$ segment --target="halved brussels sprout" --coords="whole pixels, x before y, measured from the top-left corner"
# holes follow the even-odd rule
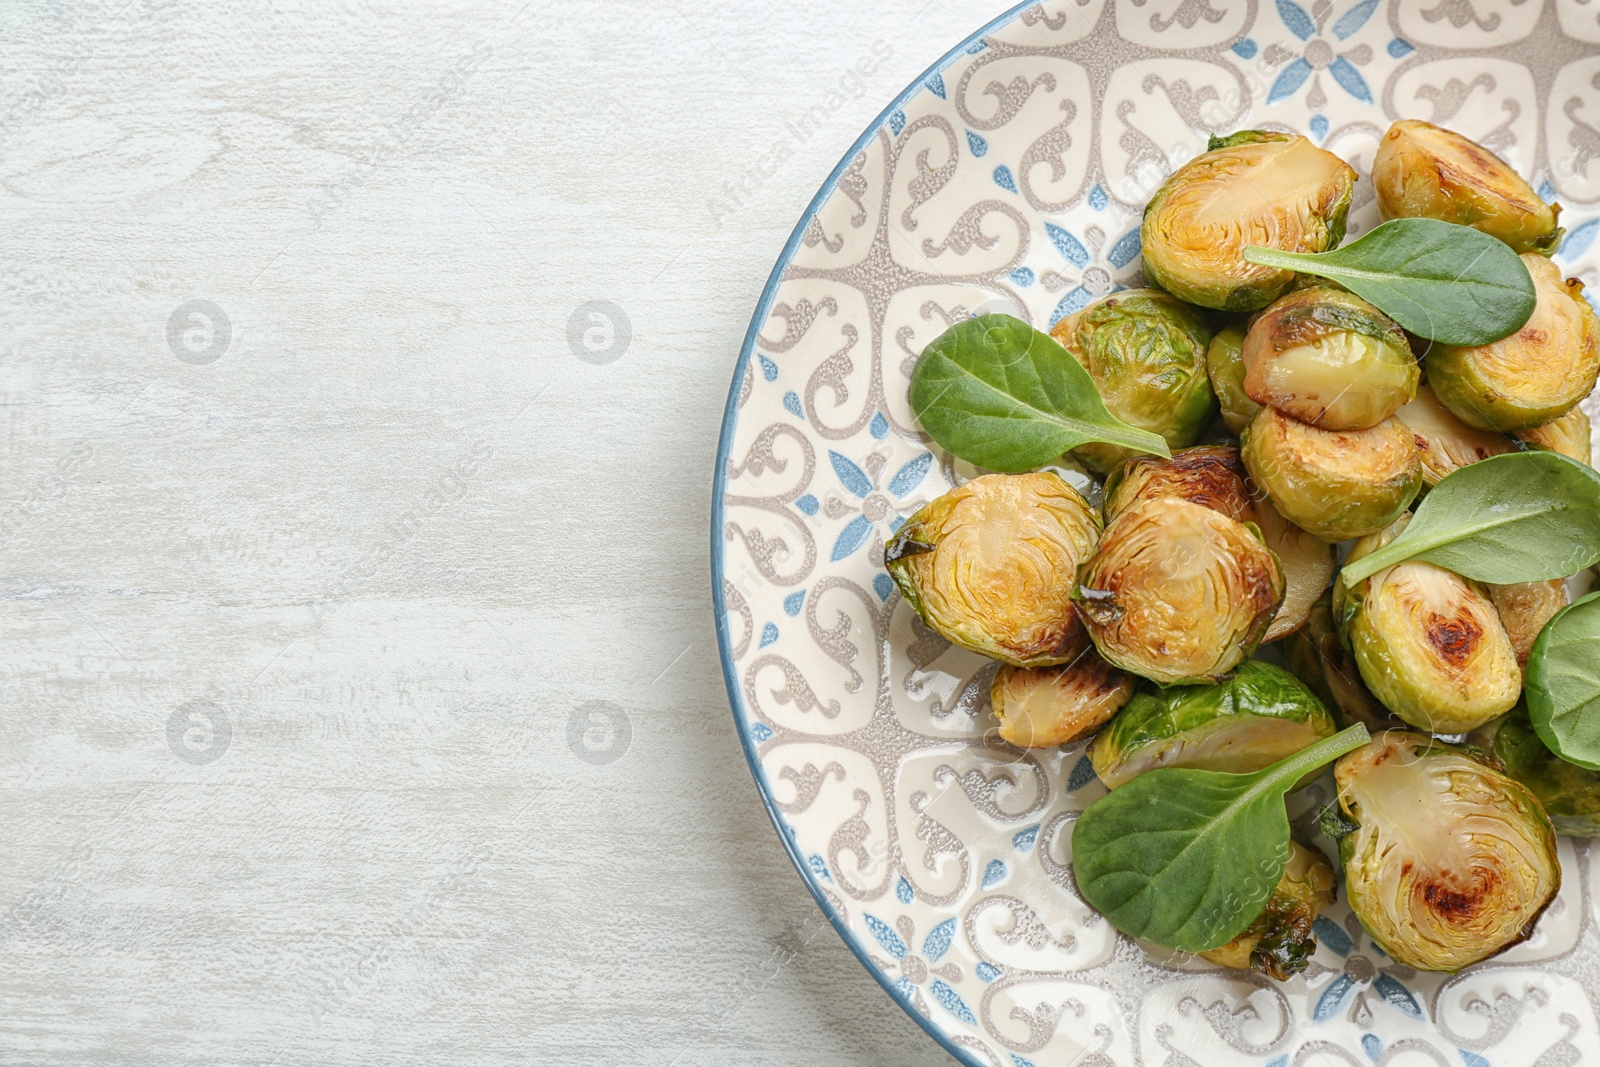
[[[1350,587],[1340,580],[1334,592],[1334,613],[1366,684],[1385,706],[1411,725],[1439,734],[1465,733],[1508,711],[1520,696],[1523,677],[1511,641],[1484,587],[1433,564],[1411,559],[1385,569]],[[1405,528],[1409,515],[1380,533],[1361,538],[1352,548],[1347,562],[1353,562],[1387,544]]]
[[[1333,716],[1317,696],[1289,672],[1260,660],[1243,661],[1227,680],[1217,684],[1176,686],[1136,693],[1113,722],[1092,741],[1089,754],[1096,773],[1108,788],[1116,789],[1145,771],[1166,767],[1183,767],[1243,773],[1264,768],[1338,731]]]
[[[1398,412],[1397,416],[1414,435],[1421,453],[1423,479],[1431,487],[1454,471],[1483,459],[1516,451],[1515,445],[1499,433],[1477,429],[1464,424],[1440,403],[1425,383],[1417,391],[1416,398]]]
[[[1168,497],[1183,499],[1207,507],[1241,521],[1254,521],[1253,503],[1245,482],[1245,471],[1237,449],[1230,445],[1207,445],[1177,451],[1169,458],[1144,455],[1131,458],[1112,471],[1105,482],[1103,510],[1107,524],[1129,507],[1144,500]]]
[[[1261,496],[1254,502],[1253,517],[1265,542],[1277,558],[1285,579],[1285,597],[1263,640],[1269,643],[1288,637],[1305,625],[1314,605],[1327,589],[1334,578],[1336,566],[1335,550],[1331,544],[1286,520],[1267,497]]]
[[[1148,289],[1119,291],[1066,317],[1052,327],[1051,334],[1090,372],[1109,411],[1124,422],[1161,435],[1174,450],[1194,444],[1215,415],[1215,400],[1206,371],[1205,356],[1213,331],[1201,314],[1166,293]],[[1073,455],[1102,475],[1135,451],[1097,442],[1074,450]]]
[[[1519,666],[1525,667],[1533,644],[1545,625],[1569,602],[1565,582],[1559,578],[1554,580],[1504,585],[1488,584],[1488,593],[1511,642]]]
[[[1600,838],[1600,773],[1578,767],[1561,759],[1547,748],[1534,729],[1524,708],[1520,705],[1514,712],[1474,733],[1471,740],[1504,765],[1507,774],[1527,787],[1541,801],[1559,837]]]
[[[1281,879],[1260,916],[1240,935],[1221,947],[1200,953],[1208,962],[1235,969],[1251,969],[1283,982],[1306,968],[1318,944],[1312,926],[1323,909],[1335,902],[1335,871],[1321,852],[1291,840],[1289,857]]]
[[[1592,464],[1593,456],[1590,418],[1580,407],[1574,407],[1565,415],[1550,423],[1519,432],[1515,436],[1532,448],[1561,453],[1586,464]]]
[[[1038,668],[1001,667],[991,687],[991,701],[1002,739],[1018,747],[1035,748],[1062,745],[1087,737],[1109,721],[1132,696],[1137,686],[1138,679],[1108,664],[1093,649],[1085,649],[1071,664]]]
[[[1532,316],[1520,330],[1499,341],[1477,347],[1434,346],[1425,358],[1428,380],[1439,400],[1466,424],[1485,430],[1520,431],[1547,424],[1566,414],[1593,391],[1600,372],[1600,322],[1582,294],[1583,284],[1575,279],[1563,279],[1559,266],[1541,255],[1526,252],[1521,257],[1534,281],[1538,300]]]
[[[1424,971],[1453,972],[1494,955],[1528,937],[1561,886],[1554,828],[1539,801],[1526,787],[1453,747],[1412,732],[1388,731],[1337,761],[1335,777],[1341,810],[1359,826],[1339,841],[1348,899],[1355,914],[1374,941],[1396,962]]]
[[[1077,568],[1092,553],[1100,527],[1096,513],[1078,492],[1052,472],[1015,475],[994,474],[979,477],[941,496],[915,513],[889,542],[885,554],[886,566],[908,603],[929,626],[955,644],[1016,666],[1046,666],[1071,662],[1086,646],[1082,624],[1069,598]]]
[[[1283,577],[1278,564],[1253,524],[1244,524],[1205,507],[1172,497],[1144,500],[1122,512],[1105,530],[1098,550],[1082,568],[1072,597],[1097,648],[1110,663],[1164,685],[1217,680],[1254,653],[1284,597]]]
[[[1244,389],[1245,369],[1241,354],[1246,331],[1240,327],[1229,327],[1217,333],[1213,338],[1207,352],[1207,367],[1213,390],[1219,402],[1222,419],[1230,432],[1237,436],[1256,414],[1260,406],[1248,396]]]
[[[1324,285],[1291,291],[1252,320],[1242,351],[1245,392],[1257,403],[1268,404],[1301,421],[1325,430],[1366,429],[1385,421],[1415,396],[1420,372],[1404,330],[1368,302],[1351,293]]]
[[[1559,246],[1562,232],[1558,225],[1559,204],[1546,204],[1528,183],[1493,152],[1459,134],[1417,119],[1394,122],[1380,142],[1373,162],[1372,179],[1383,218],[1424,217],[1469,226],[1498,238],[1520,252],[1551,253]]]
[[[1214,148],[1187,163],[1170,176],[1146,206],[1141,234],[1144,273],[1154,284],[1193,304],[1231,312],[1253,311],[1266,306],[1290,287],[1295,272],[1248,263],[1240,254],[1247,245],[1260,245],[1295,252],[1319,253],[1334,247],[1343,238],[1356,172],[1342,160],[1300,136],[1250,131],[1214,142]]]
[[[1322,431],[1267,406],[1262,408],[1241,438],[1241,456],[1256,486],[1263,490],[1287,520],[1328,542],[1336,542],[1383,529],[1409,507],[1423,483],[1420,457],[1414,435],[1395,417],[1366,430]]]
[[[1288,668],[1341,716],[1346,724],[1361,723],[1374,731],[1402,725],[1366,687],[1354,659],[1339,637],[1331,606],[1331,594],[1324,594],[1312,607],[1305,626],[1292,637],[1287,647]]]
[[[1178,451],[1169,459],[1147,456],[1133,457],[1113,471],[1106,483],[1103,510],[1108,522],[1138,501],[1170,496],[1202,505],[1243,522],[1255,522],[1267,547],[1276,555],[1285,580],[1285,598],[1263,641],[1277,641],[1302,626],[1311,606],[1333,579],[1335,564],[1332,546],[1285,520],[1267,498],[1251,494],[1238,448],[1232,445],[1209,445]]]

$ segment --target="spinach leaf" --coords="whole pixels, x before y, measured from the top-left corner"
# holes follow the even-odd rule
[[[1524,326],[1535,308],[1536,294],[1529,272],[1516,253],[1500,240],[1469,227],[1432,219],[1406,218],[1388,221],[1348,245],[1323,253],[1296,253],[1258,246],[1246,246],[1242,256],[1249,262],[1311,274],[1341,283],[1416,335],[1450,345],[1481,345],[1500,340]]]
[[[1592,770],[1600,770],[1600,593],[1591,594],[1562,609],[1545,627],[1531,649],[1526,672],[1527,683],[1526,700],[1534,729],[1546,746],[1567,762]]]
[[[1242,932],[1258,916],[1283,874],[1291,835],[1283,798],[1303,775],[1368,742],[1367,727],[1358,723],[1263,770],[1243,775],[1176,767],[1148,771],[1091,805],[1079,819],[1072,835],[1073,866],[1081,896],[1123,933],[1182,951],[1199,952],[1218,947]]]
[[[1091,442],[1109,443],[1166,457],[1171,454],[1162,436],[1126,424],[1108,411],[1089,373],[1056,340],[1009,315],[985,315],[955,324],[924,348],[912,377],[910,397],[914,412],[935,442],[955,456],[990,470],[1015,473],[1048,464],[1069,450]]]
[[[1386,567],[1413,558],[1430,562],[1471,579],[1503,585],[1568,577],[1600,561],[1600,473],[1578,461],[1554,452],[1525,452],[1498,456],[1471,464],[1448,475],[1424,499],[1405,530],[1387,546],[1343,568],[1344,581],[1353,584]]]

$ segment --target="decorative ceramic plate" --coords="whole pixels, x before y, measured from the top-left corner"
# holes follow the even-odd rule
[[[722,657],[737,727],[774,823],[821,908],[887,992],[958,1059],[974,1065],[1362,1065],[1504,1067],[1600,1064],[1600,931],[1590,895],[1600,851],[1563,839],[1564,888],[1529,943],[1453,977],[1418,973],[1387,959],[1340,904],[1316,923],[1321,945],[1308,971],[1290,982],[1148,957],[1078,899],[1067,859],[1075,815],[1103,792],[1079,746],[1026,752],[995,741],[986,691],[995,666],[922,628],[883,572],[883,543],[910,512],[975,473],[932,446],[911,417],[906,392],[917,353],[950,324],[980,309],[1006,309],[1042,327],[1118,287],[1138,285],[1140,209],[1168,173],[1204,148],[1210,133],[1260,127],[1302,132],[1360,169],[1350,235],[1377,224],[1368,173],[1378,138],[1393,118],[1416,117],[1450,126],[1498,151],[1565,208],[1564,269],[1600,281],[1600,0],[1054,0],[1022,6],[978,32],[898,97],[846,155],[799,222],[763,293],[734,375],[715,476],[713,557]],[[1327,783],[1311,787],[1304,803],[1327,802]]]

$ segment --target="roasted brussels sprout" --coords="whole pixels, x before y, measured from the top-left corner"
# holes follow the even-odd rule
[[[1381,140],[1373,162],[1372,179],[1383,218],[1424,217],[1469,226],[1498,238],[1520,252],[1552,253],[1559,245],[1562,233],[1558,225],[1560,206],[1543,202],[1530,185],[1493,152],[1459,134],[1419,120],[1396,121]]]
[[[1515,436],[1532,448],[1561,453],[1586,464],[1592,464],[1593,456],[1590,418],[1580,407],[1575,407],[1565,415],[1550,423],[1519,432]]]
[[[1287,646],[1288,668],[1341,716],[1345,724],[1360,723],[1375,731],[1402,725],[1366,688],[1354,659],[1341,640],[1333,617],[1330,594],[1324,594],[1312,607],[1305,626],[1290,639]]]
[[[1463,423],[1438,401],[1430,388],[1425,383],[1417,391],[1416,398],[1398,412],[1397,416],[1413,434],[1419,447],[1424,481],[1430,487],[1462,467],[1489,457],[1516,451],[1515,445],[1501,434],[1473,428]]]
[[[1244,932],[1223,946],[1199,954],[1208,961],[1232,969],[1253,969],[1281,982],[1305,969],[1318,944],[1312,930],[1315,918],[1335,900],[1335,873],[1321,852],[1291,840],[1289,857],[1282,877],[1262,913]]]
[[[1267,547],[1276,555],[1285,579],[1285,598],[1264,639],[1273,642],[1296,630],[1333,577],[1334,559],[1331,546],[1284,519],[1266,497],[1252,497],[1245,480],[1246,472],[1236,448],[1227,444],[1180,450],[1171,459],[1143,456],[1125,462],[1107,479],[1104,509],[1108,521],[1136,502],[1165,496],[1188,500],[1242,521],[1255,523]]]
[[[1164,767],[1186,767],[1240,773],[1261,769],[1338,731],[1333,716],[1313,692],[1287,671],[1262,661],[1247,660],[1225,681],[1216,684],[1176,686],[1137,693],[1089,748],[1091,762],[1106,787],[1114,789],[1146,771]]]
[[[1507,432],[1526,430],[1549,423],[1568,413],[1594,389],[1600,370],[1600,325],[1576,278],[1564,280],[1559,267],[1543,256],[1527,252],[1521,257],[1534,281],[1538,302],[1530,319],[1521,329],[1502,340],[1476,347],[1434,345],[1425,358],[1428,380],[1439,400],[1463,422],[1480,429]]]
[[[1341,810],[1358,826],[1339,841],[1347,895],[1354,913],[1376,943],[1397,962],[1420,970],[1452,972],[1487,958],[1525,939],[1559,890],[1561,875],[1552,825],[1539,801],[1526,787],[1451,746],[1414,733],[1389,730],[1337,762],[1335,776]]]
[[[1294,272],[1247,263],[1241,251],[1250,244],[1297,252],[1322,252],[1336,246],[1343,237],[1356,172],[1342,160],[1300,136],[1252,131],[1213,143],[1213,149],[1188,162],[1167,179],[1146,207],[1141,234],[1144,272],[1154,284],[1193,304],[1231,312],[1254,311],[1272,302],[1292,285]]]
[[[1413,434],[1395,417],[1366,430],[1340,431],[1319,430],[1266,406],[1256,416],[1241,438],[1241,456],[1253,480],[1287,520],[1329,543],[1381,530],[1398,517],[1417,495],[1422,483],[1420,456]]]
[[[889,571],[908,603],[929,626],[955,644],[1016,666],[1046,666],[1071,662],[1086,646],[1083,628],[1069,597],[1077,569],[1093,550],[1099,530],[1097,515],[1083,497],[1056,473],[1040,472],[1017,475],[994,474],[977,478],[937,498],[914,514],[888,543],[884,557]]]
[[[991,687],[991,701],[1002,739],[1018,747],[1035,748],[1062,745],[1087,737],[1113,717],[1133,695],[1138,683],[1134,677],[1106,663],[1095,651],[1086,648],[1071,664],[1038,668],[1001,667]]]
[[[1305,624],[1315,603],[1326,591],[1335,574],[1335,552],[1331,544],[1286,520],[1267,497],[1255,500],[1253,516],[1265,542],[1277,558],[1285,580],[1285,597],[1263,641],[1274,642],[1289,636]]]
[[[1269,404],[1298,420],[1325,430],[1367,429],[1386,420],[1414,397],[1421,374],[1404,331],[1377,308],[1351,293],[1323,285],[1293,290],[1253,319],[1242,348],[1245,393],[1258,404]]]
[[[1600,772],[1584,769],[1561,759],[1547,748],[1534,729],[1524,708],[1520,705],[1515,711],[1474,733],[1470,740],[1503,765],[1508,775],[1528,788],[1541,801],[1559,836],[1586,838],[1600,837]]]
[[[1105,482],[1103,512],[1108,523],[1129,507],[1144,500],[1168,497],[1183,499],[1207,507],[1241,521],[1254,521],[1253,502],[1245,484],[1245,470],[1235,447],[1228,445],[1207,445],[1175,451],[1171,458],[1140,456],[1129,459],[1112,471]]]
[[[1506,712],[1516,703],[1522,689],[1522,674],[1511,641],[1484,587],[1432,564],[1411,559],[1385,569],[1350,587],[1341,580],[1334,591],[1334,614],[1366,685],[1390,711],[1411,725],[1439,734],[1465,733]],[[1347,558],[1351,563],[1387,544],[1404,529],[1408,515],[1383,532],[1359,539]]]
[[[1329,544],[1286,521],[1266,498],[1252,496],[1246,484],[1246,472],[1236,447],[1229,445],[1209,445],[1178,451],[1169,459],[1147,456],[1133,457],[1113,471],[1107,481],[1103,509],[1108,522],[1138,501],[1169,496],[1200,504],[1239,520],[1256,524],[1267,547],[1276,555],[1285,580],[1285,599],[1264,638],[1265,642],[1280,640],[1302,625],[1311,606],[1333,580],[1334,554]]]
[[[1207,682],[1221,677],[1250,656],[1260,642],[1283,599],[1284,585],[1280,567],[1255,527],[1205,507],[1172,497],[1145,500],[1121,512],[1101,537],[1100,548],[1081,569],[1073,599],[1098,650],[1112,664],[1162,684]]]
[[[1246,331],[1239,327],[1229,327],[1217,333],[1213,338],[1207,352],[1207,365],[1209,377],[1220,406],[1222,419],[1230,432],[1238,436],[1261,407],[1245,393],[1244,386],[1245,369],[1241,354]]]
[[[1163,292],[1141,289],[1117,292],[1059,321],[1050,333],[1090,372],[1109,411],[1126,423],[1161,435],[1174,450],[1192,445],[1214,417],[1216,407],[1204,360],[1213,330],[1198,312]],[[1088,467],[1102,474],[1135,452],[1118,446],[1100,443],[1078,447],[1073,454]]]
[[[1488,593],[1511,642],[1519,666],[1525,667],[1533,644],[1544,627],[1569,601],[1564,580],[1555,580],[1487,586]]]

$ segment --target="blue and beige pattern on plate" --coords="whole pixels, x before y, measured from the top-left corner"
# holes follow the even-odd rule
[[[1055,0],[1018,9],[952,54],[908,91],[847,156],[802,221],[762,301],[731,392],[719,464],[713,535],[721,641],[736,720],[766,799],[807,883],[887,989],[961,1060],[998,1067],[1364,1064],[1523,1067],[1600,1063],[1600,935],[1590,889],[1600,851],[1563,841],[1564,890],[1530,943],[1455,977],[1418,974],[1387,959],[1340,904],[1319,923],[1322,944],[1308,972],[1287,984],[1150,955],[1117,934],[1077,898],[1067,858],[1074,816],[1101,791],[1078,747],[1026,753],[993,741],[986,691],[994,667],[922,628],[882,572],[883,542],[913,510],[974,473],[937,450],[917,429],[905,396],[917,353],[951,323],[981,308],[1013,310],[1040,327],[1138,277],[1139,209],[1167,173],[1203,148],[1209,134],[1259,126],[1302,131],[1367,172],[1379,134],[1397,116],[1443,122],[1495,148],[1567,208],[1563,266],[1600,283],[1600,0],[1244,0]],[[1359,183],[1352,233],[1377,222],[1369,183]],[[1325,782],[1300,799],[1302,809],[1328,800]]]

